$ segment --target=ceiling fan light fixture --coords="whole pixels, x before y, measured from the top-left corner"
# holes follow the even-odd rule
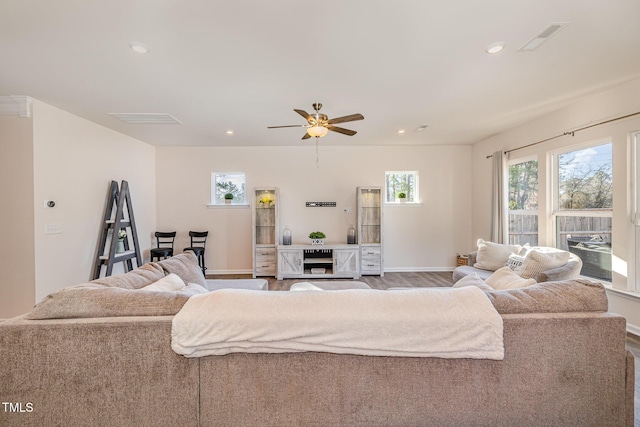
[[[307,132],[310,136],[315,137],[321,137],[325,136],[328,132],[328,128],[319,125],[315,125],[307,129]]]

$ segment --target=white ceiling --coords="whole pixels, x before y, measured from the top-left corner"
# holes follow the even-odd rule
[[[322,2],[237,0],[218,1],[174,0],[1,0],[0,5],[0,95],[27,95],[156,146],[179,145],[297,145],[310,143],[301,141],[304,129],[266,129],[271,125],[304,124],[304,120],[292,108],[312,111],[312,102],[323,102],[322,112],[332,117],[362,112],[366,120],[339,125],[359,132],[351,137],[331,132],[320,141],[326,145],[469,144],[554,110],[585,94],[640,76],[640,0],[474,0],[458,1],[404,0],[326,0]],[[169,113],[181,121],[180,125],[133,125],[120,122],[107,113]],[[534,52],[517,52],[522,45],[552,22],[571,22]],[[499,55],[487,55],[483,49],[497,40],[506,42],[506,49]],[[131,41],[143,42],[151,51],[145,55],[136,54],[128,47]],[[422,124],[430,125],[424,132],[412,131]],[[397,129],[408,130],[400,136]]]

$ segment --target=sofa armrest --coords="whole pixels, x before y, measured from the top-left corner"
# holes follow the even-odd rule
[[[579,277],[582,266],[582,262],[580,258],[574,255],[572,255],[567,263],[560,267],[541,272],[535,278],[536,282],[559,281],[574,279]]]
[[[472,251],[474,252],[469,252],[468,257],[468,264],[469,266],[473,266],[476,262],[477,258],[477,251]]]

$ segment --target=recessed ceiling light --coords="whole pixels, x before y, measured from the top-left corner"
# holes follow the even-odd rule
[[[416,132],[421,132],[425,130],[428,126],[427,124],[424,124],[415,129]]]
[[[137,42],[132,42],[129,44],[131,49],[140,54],[145,54],[149,52],[149,50],[147,46],[141,43]]]
[[[228,130],[227,129],[226,134],[231,135],[233,135],[234,131],[232,130]]]
[[[490,45],[485,49],[486,53],[491,54],[496,54],[502,51],[505,47],[505,43],[503,42],[497,42]]]
[[[401,129],[396,132],[399,134],[404,134],[405,132],[405,130],[403,129]]]

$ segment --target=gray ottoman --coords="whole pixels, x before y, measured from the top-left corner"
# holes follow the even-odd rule
[[[325,282],[299,282],[294,284],[290,286],[290,291],[319,290],[335,290],[358,289],[371,289],[366,283],[358,281],[327,281]]]

